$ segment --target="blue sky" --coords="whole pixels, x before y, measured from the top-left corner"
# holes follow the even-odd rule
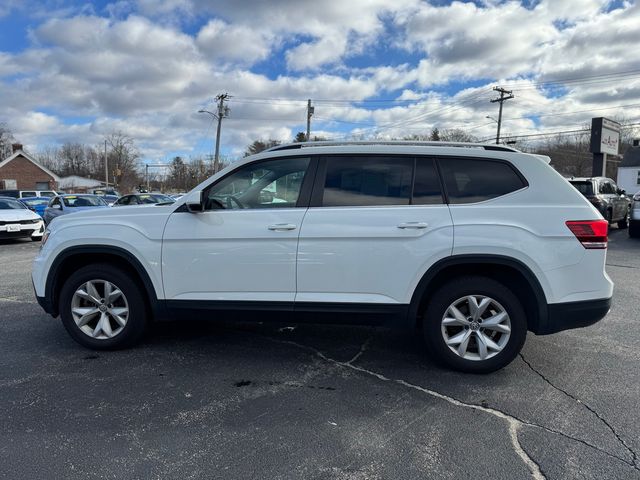
[[[212,100],[218,93],[229,92],[230,116],[223,121],[222,153],[235,158],[255,139],[288,141],[305,126],[305,101],[311,97],[315,107],[311,133],[328,138],[398,138],[408,135],[428,135],[434,126],[442,130],[462,129],[481,139],[492,137],[496,124],[485,117],[498,115],[492,87],[500,84],[514,90],[515,98],[505,104],[503,134],[514,135],[580,127],[595,115],[640,122],[640,63],[636,54],[640,9],[634,1],[550,0],[453,2],[409,0],[328,0],[321,2],[286,0],[214,0],[125,0],[97,2],[6,0],[0,10],[0,118],[32,152],[69,141],[94,144],[115,130],[133,137],[147,162],[162,162],[174,155],[195,156],[211,153],[214,130],[210,117],[196,113],[201,108],[213,109]]]

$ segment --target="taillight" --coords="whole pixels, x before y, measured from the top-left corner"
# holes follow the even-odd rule
[[[605,220],[593,220],[589,221],[567,221],[566,225],[586,249],[606,249],[608,242],[607,234],[608,230],[608,222]]]

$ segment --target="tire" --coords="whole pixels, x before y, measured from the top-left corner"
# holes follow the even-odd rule
[[[612,214],[612,210],[607,210],[605,218],[607,221],[610,226],[612,223],[613,218]]]
[[[38,237],[30,237],[32,241],[37,242],[35,241],[40,241],[42,240],[42,236]]]
[[[141,339],[146,329],[148,317],[145,301],[141,287],[120,269],[107,264],[92,264],[77,270],[65,282],[60,293],[60,313],[63,325],[74,340],[85,347],[98,350],[112,350],[130,347]],[[106,298],[107,289],[111,289],[110,303]],[[99,322],[103,322],[101,328],[97,329]],[[90,314],[89,310],[98,310]],[[121,291],[119,296],[115,290]],[[87,325],[79,326],[79,322]],[[97,300],[89,300],[87,297]]]
[[[634,238],[640,238],[640,222],[636,221],[632,221],[629,225],[629,229],[628,231],[629,237]]]
[[[624,229],[628,227],[629,223],[629,212],[627,209],[627,211],[624,218],[618,222],[617,223],[618,228],[620,229]]]
[[[490,373],[508,365],[519,353],[525,341],[527,332],[527,320],[523,307],[512,291],[502,284],[488,277],[476,276],[467,276],[457,278],[445,284],[433,294],[424,314],[423,331],[428,353],[438,362],[451,369],[471,373]],[[487,322],[492,316],[495,322],[498,318],[504,319],[494,328],[482,327],[482,322],[467,320],[473,317],[470,306],[469,296],[482,306],[482,299],[488,299],[484,311],[478,319]],[[464,327],[454,316],[450,306],[455,306],[468,326]],[[483,352],[480,343],[480,338],[490,339],[494,347],[489,347]],[[467,345],[457,342],[456,335],[466,335],[468,339]],[[463,356],[453,351],[452,347],[458,350],[466,346]],[[503,311],[507,316],[498,317]],[[444,327],[445,318],[449,319]],[[481,353],[486,353],[484,360]],[[495,351],[496,346],[501,348]]]

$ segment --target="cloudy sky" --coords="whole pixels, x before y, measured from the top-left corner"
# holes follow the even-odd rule
[[[451,2],[443,0],[122,0],[109,2],[2,0],[0,4],[0,122],[7,122],[17,138],[32,150],[70,140],[91,144],[118,129],[134,138],[147,161],[160,162],[174,155],[210,154],[215,130],[213,119],[198,109],[214,110],[213,99],[218,93],[229,92],[230,116],[223,121],[222,152],[230,156],[239,155],[252,140],[272,138],[287,141],[306,126],[306,99],[311,98],[315,107],[311,133],[331,138],[386,138],[429,133],[432,128],[461,128],[482,139],[495,135],[495,122],[486,116],[497,116],[494,85],[511,89],[516,98],[505,103],[503,132],[509,136],[579,129],[595,115],[640,122],[640,1],[552,0]]]

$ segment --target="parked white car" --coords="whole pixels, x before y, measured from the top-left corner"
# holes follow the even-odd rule
[[[30,238],[34,241],[41,241],[44,231],[44,223],[41,217],[36,213],[17,200],[9,197],[0,197],[0,239],[19,238]]]
[[[448,367],[471,372],[490,372],[511,363],[522,347],[528,330],[539,335],[590,325],[608,314],[614,285],[604,271],[607,242],[607,221],[581,194],[549,166],[549,158],[519,152],[506,146],[436,143],[311,143],[278,146],[225,168],[172,205],[86,212],[59,218],[45,234],[42,250],[34,262],[33,280],[38,301],[52,316],[59,316],[71,336],[84,346],[99,349],[122,348],[140,340],[148,321],[190,311],[220,317],[230,311],[260,322],[270,317],[288,321],[392,325],[423,333],[428,351]]]

